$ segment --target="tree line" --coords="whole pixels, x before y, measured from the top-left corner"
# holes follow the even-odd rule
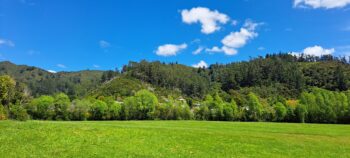
[[[181,97],[178,98],[158,96],[150,90],[142,89],[137,92],[133,95],[125,98],[121,101],[116,101],[115,98],[109,96],[89,97],[71,100],[65,93],[58,93],[52,96],[45,95],[31,99],[25,99],[27,97],[24,93],[21,98],[15,95],[21,93],[21,89],[16,89],[16,82],[8,76],[1,76],[0,97],[1,102],[0,109],[0,119],[12,119],[25,120],[29,119],[44,120],[158,120],[200,120],[223,121],[264,121],[287,122],[328,123],[350,123],[350,91],[338,92],[331,91],[319,88],[313,88],[307,92],[303,92],[298,99],[287,99],[282,96],[277,96],[266,98],[262,98],[252,92],[246,94],[234,92],[228,95],[223,94],[217,91],[211,94],[207,94],[203,100],[191,102]]]
[[[10,76],[6,75],[0,76],[0,119],[15,119],[24,120],[29,119],[52,120],[145,120],[149,119],[174,120],[180,119],[234,121],[268,121],[291,122],[330,123],[349,123],[350,103],[349,93],[350,69],[347,59],[334,57],[329,55],[319,57],[302,55],[298,56],[280,53],[281,54],[269,54],[264,57],[254,58],[248,61],[225,64],[214,64],[206,68],[193,68],[176,63],[146,62],[148,61],[132,62],[123,67],[122,71],[82,71],[75,73],[67,73],[47,74],[37,68],[22,66],[14,67],[9,63],[0,64],[0,75],[9,72]],[[40,89],[50,89],[51,82],[56,88],[48,93],[33,93],[32,86]],[[34,78],[32,83],[30,75]]]

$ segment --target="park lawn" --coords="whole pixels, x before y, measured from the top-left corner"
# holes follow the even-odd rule
[[[350,126],[346,125],[320,124],[265,123],[261,122],[219,122],[197,121],[86,121],[79,122],[61,121],[29,121],[25,122],[9,121],[0,121],[0,157],[119,157],[236,157],[311,157],[350,157]]]

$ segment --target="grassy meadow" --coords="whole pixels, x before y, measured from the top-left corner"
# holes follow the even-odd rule
[[[350,126],[344,125],[318,124],[267,123],[257,122],[218,122],[196,121],[105,121],[101,122],[87,121],[80,122],[38,121],[16,122],[18,121],[0,121],[0,157],[269,157],[315,157],[319,158],[324,157],[350,157]]]

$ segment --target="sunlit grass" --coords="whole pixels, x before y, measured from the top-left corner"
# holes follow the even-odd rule
[[[112,157],[319,157],[350,157],[350,126],[342,125],[300,124],[296,124],[233,122],[180,121],[138,121],[70,122],[36,121],[19,122],[11,121],[2,121],[0,124],[0,157]]]

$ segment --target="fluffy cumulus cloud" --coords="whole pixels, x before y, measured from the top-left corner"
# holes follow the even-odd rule
[[[181,11],[182,19],[183,22],[187,24],[200,23],[201,23],[201,32],[205,34],[210,34],[221,29],[220,24],[225,24],[229,21],[229,17],[225,14],[221,13],[216,10],[213,11],[207,8],[201,7],[197,7],[189,10],[186,9]]]
[[[15,45],[11,40],[3,39],[0,38],[0,46],[5,46],[14,47]]]
[[[305,48],[302,52],[295,52],[291,53],[294,55],[298,55],[302,54],[307,55],[315,56],[330,55],[334,53],[335,51],[335,49],[333,48],[327,49],[317,45],[314,46]]]
[[[192,65],[193,67],[198,68],[204,68],[202,67],[207,68],[208,66],[208,65],[205,61],[201,60],[199,63]]]
[[[207,48],[206,51],[206,52],[213,53],[222,53],[222,52],[226,54],[227,55],[234,55],[238,53],[239,52],[235,49],[225,46],[223,46],[220,48],[216,46],[215,46],[211,48]]]
[[[184,44],[177,45],[173,44],[167,44],[159,46],[156,51],[156,54],[160,56],[173,56],[177,55],[180,51],[185,49],[187,48],[187,44],[184,43]]]
[[[238,53],[237,49],[242,47],[246,45],[248,41],[253,39],[257,37],[259,35],[255,31],[258,26],[262,24],[263,23],[255,23],[250,20],[247,20],[239,31],[233,32],[232,32],[223,38],[221,42],[224,45],[220,48],[214,45],[214,47],[210,49],[206,49],[207,52],[222,52],[226,54],[227,55],[234,55]]]
[[[100,47],[103,48],[107,48],[111,46],[112,45],[108,42],[104,40],[100,40],[99,43]]]
[[[249,40],[255,38],[258,34],[253,31],[249,31],[249,30],[245,28],[241,28],[240,31],[236,32],[232,32],[228,35],[221,41],[225,46],[233,48],[239,48],[245,46],[248,41]]]
[[[304,7],[319,8],[324,8],[328,9],[337,8],[341,8],[346,6],[350,4],[350,0],[294,0],[294,7]]]

